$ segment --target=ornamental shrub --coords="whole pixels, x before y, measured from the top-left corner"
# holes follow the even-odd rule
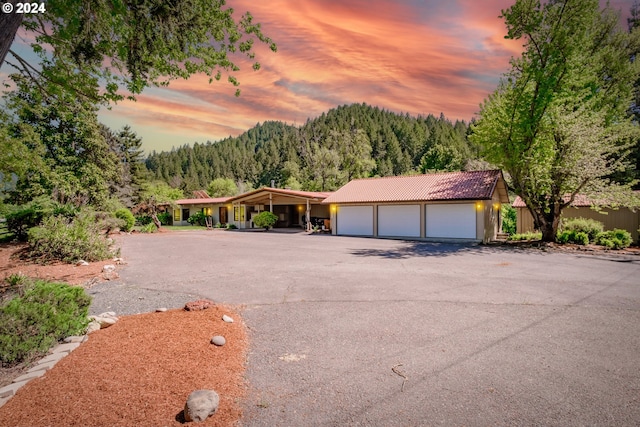
[[[61,283],[53,283],[40,280],[33,283],[27,284],[22,295],[14,298],[0,306],[0,363],[4,366],[9,366],[42,355],[56,342],[68,336],[82,334],[86,328],[88,321],[87,315],[91,299],[81,287],[76,287]]]
[[[272,227],[276,224],[278,220],[278,216],[268,211],[263,211],[254,217],[253,222],[256,227],[260,228],[264,228],[267,230]]]
[[[628,231],[620,229],[614,229],[599,234],[594,242],[598,245],[601,245],[611,249],[623,249],[629,247],[632,241],[631,235]]]
[[[157,229],[156,225],[152,222],[141,227],[140,232],[143,233],[153,233],[157,231]]]
[[[115,217],[124,221],[123,231],[127,232],[131,230],[135,224],[136,219],[130,210],[126,208],[122,208],[115,211]]]
[[[205,215],[201,212],[197,212],[189,217],[187,220],[190,224],[194,225],[205,226],[206,224],[206,215]]]
[[[579,217],[581,218],[569,218],[561,220],[560,229],[563,231],[575,231],[576,233],[581,232],[588,234],[588,240],[592,242],[594,241],[599,233],[603,232],[604,226],[602,222],[592,219],[588,219]]]
[[[168,226],[173,224],[173,217],[171,213],[167,212],[163,212],[156,215],[158,219],[162,225]]]
[[[516,233],[516,228],[517,220],[516,209],[509,205],[503,204],[501,208],[502,220],[502,231],[507,234],[512,235]]]
[[[557,241],[562,244],[572,243],[582,245],[589,245],[589,236],[586,232],[582,231],[570,230],[564,230],[557,234]]]
[[[528,233],[516,234],[510,235],[508,239],[512,241],[521,241],[536,240],[540,240],[542,237],[542,233],[538,232],[526,232]]]
[[[90,214],[82,214],[71,220],[60,216],[46,218],[40,226],[32,228],[28,234],[28,245],[27,252],[30,257],[42,262],[58,261],[73,262],[82,259],[88,261],[97,261],[106,259],[113,256],[109,243],[101,233],[101,227]]]

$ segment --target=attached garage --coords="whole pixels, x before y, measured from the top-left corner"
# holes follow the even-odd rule
[[[374,232],[373,219],[373,206],[344,206],[340,208],[339,218],[336,222],[337,226],[337,234],[343,235],[364,236],[373,236]]]
[[[481,241],[486,242],[496,238],[501,226],[500,205],[509,201],[506,187],[501,170],[484,171],[452,172],[418,175],[363,179],[353,180],[325,199],[322,203],[330,206],[331,223],[338,225],[332,228],[332,233],[342,235],[416,239]]]
[[[476,239],[477,234],[476,225],[476,209],[475,204],[464,204],[432,204],[426,205],[426,237],[435,238]]]
[[[382,205],[378,206],[378,235],[382,237],[420,237],[420,205]]]

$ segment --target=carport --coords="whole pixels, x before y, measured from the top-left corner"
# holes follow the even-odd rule
[[[309,229],[314,225],[325,225],[324,220],[330,221],[329,205],[323,205],[322,201],[333,193],[327,192],[312,192],[266,187],[231,198],[226,202],[232,205],[231,221],[240,229],[253,228],[253,218],[259,213],[265,211],[271,212],[278,216],[276,227],[282,228],[297,227],[304,227]]]

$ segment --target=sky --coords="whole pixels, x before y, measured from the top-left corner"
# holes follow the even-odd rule
[[[257,46],[256,57],[263,67],[255,73],[249,61],[238,61],[242,71],[235,74],[240,82],[241,97],[234,97],[235,87],[224,81],[208,84],[208,76],[194,76],[188,80],[174,80],[168,88],[148,88],[135,101],[124,101],[100,112],[100,120],[116,131],[128,124],[142,138],[144,151],[165,151],[196,142],[215,141],[239,134],[264,121],[276,120],[295,125],[301,125],[334,107],[355,103],[364,103],[396,112],[414,115],[443,114],[452,121],[459,119],[468,121],[478,113],[480,104],[497,86],[500,76],[509,69],[509,59],[522,53],[522,41],[505,40],[506,29],[499,13],[513,4],[513,0],[275,0],[257,2],[249,0],[228,0],[226,4],[234,9],[238,18],[244,11],[250,11],[265,33],[276,42],[279,52],[273,53],[264,45]],[[614,0],[611,5],[626,15],[634,0]]]

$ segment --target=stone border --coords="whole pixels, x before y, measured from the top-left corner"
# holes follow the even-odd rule
[[[64,339],[62,343],[49,350],[49,354],[40,360],[25,373],[14,379],[12,383],[4,387],[0,388],[0,408],[11,399],[19,389],[31,380],[42,376],[58,362],[74,350],[79,347],[81,343],[86,342],[88,338],[87,334],[82,336],[72,336]]]

